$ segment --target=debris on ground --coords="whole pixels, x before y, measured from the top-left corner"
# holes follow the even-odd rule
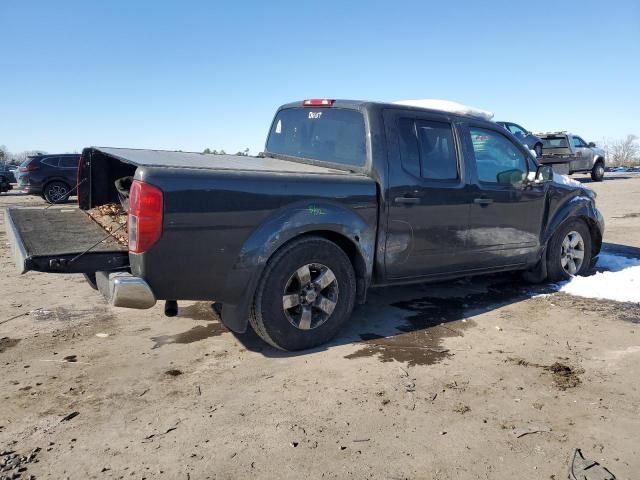
[[[537,426],[513,427],[512,432],[516,437],[516,438],[520,438],[527,435],[537,433],[544,433],[551,432],[552,428],[548,426],[539,425]]]
[[[469,412],[471,410],[469,406],[465,405],[466,404],[459,403],[454,407],[453,411],[460,414],[464,414]]]
[[[41,449],[42,448],[36,447],[27,455],[21,455],[12,450],[7,450],[0,452],[0,480],[21,479],[36,479],[33,475],[26,475],[29,464],[38,462],[37,456]]]
[[[616,480],[616,476],[606,468],[601,466],[598,462],[591,460],[585,459],[580,449],[575,448],[571,457],[569,468],[569,480]]]
[[[580,379],[578,376],[579,371],[577,371],[566,365],[559,362],[556,362],[549,366],[545,367],[545,370],[552,372],[555,384],[560,390],[564,390],[575,387],[581,383]]]
[[[68,414],[59,421],[61,422],[65,422],[70,420],[74,418],[79,415],[79,411],[75,411]]]
[[[177,369],[170,369],[165,372],[165,374],[172,376],[178,376],[183,374],[183,372]]]
[[[154,433],[147,436],[143,439],[143,443],[145,443],[149,441],[151,441],[155,438],[163,436],[177,429],[177,427],[180,422],[179,420],[174,426],[170,427],[163,432],[159,433]]]
[[[4,337],[0,338],[0,353],[2,353],[6,350],[17,345],[20,341],[20,339],[14,339],[7,337]]]
[[[517,357],[507,357],[506,362],[525,367],[533,367],[540,368],[551,373],[556,387],[561,390],[577,387],[581,382],[579,375],[585,372],[583,371],[585,370],[573,368],[563,363],[557,361],[550,365],[546,365],[530,362],[524,359]]]

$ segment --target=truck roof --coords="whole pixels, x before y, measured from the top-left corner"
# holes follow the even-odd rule
[[[465,114],[442,109],[421,107],[399,103],[360,100],[346,99],[334,99],[331,106],[319,106],[316,108],[348,108],[352,109],[375,108],[404,109],[422,111],[430,111],[440,113],[444,113],[451,116],[475,120],[481,120],[494,123],[486,118],[473,114]],[[304,100],[300,100],[282,105],[278,110],[289,108],[314,108],[313,106],[304,106]]]

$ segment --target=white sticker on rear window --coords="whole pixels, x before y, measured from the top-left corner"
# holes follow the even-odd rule
[[[282,127],[281,120],[278,120],[275,131],[275,133],[280,134],[282,131]]]
[[[310,119],[320,119],[322,115],[322,112],[309,112],[308,117]]]

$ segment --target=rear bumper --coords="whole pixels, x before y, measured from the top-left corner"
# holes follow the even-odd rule
[[[147,282],[143,279],[126,272],[96,272],[96,282],[99,290],[111,305],[118,307],[141,309],[147,309],[153,307],[156,303],[156,297]]]

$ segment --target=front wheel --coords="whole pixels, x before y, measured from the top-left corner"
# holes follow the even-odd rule
[[[570,279],[571,277],[585,274],[590,270],[592,254],[591,249],[591,238],[589,230],[586,224],[580,220],[575,220],[567,223],[560,228],[551,239],[547,253],[547,267],[548,279],[551,281],[558,281]]]
[[[320,237],[306,237],[294,241],[281,249],[268,262],[256,292],[250,319],[251,326],[263,340],[277,348],[284,350],[301,350],[311,348],[329,341],[338,331],[351,315],[355,302],[356,281],[354,271],[350,261],[344,251],[332,242]]]
[[[70,194],[70,190],[67,184],[63,182],[59,181],[53,181],[46,185],[43,192],[43,196],[46,201],[51,204],[63,203],[67,201]]]
[[[596,182],[600,182],[603,181],[604,176],[605,172],[604,164],[603,163],[599,161],[593,167],[591,172],[591,176],[592,180]]]

